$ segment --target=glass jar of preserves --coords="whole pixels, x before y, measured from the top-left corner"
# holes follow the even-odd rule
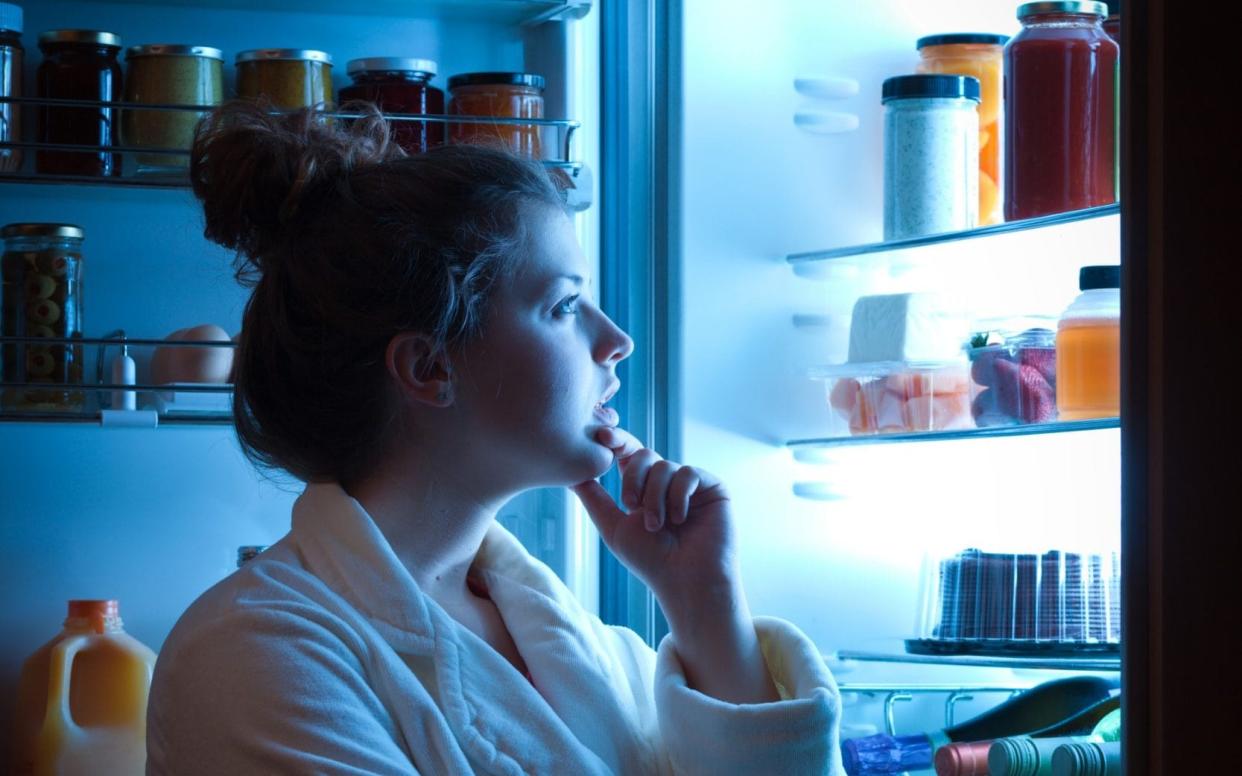
[[[15,4],[0,2],[0,97],[22,97],[24,48],[21,42],[21,35],[23,27],[23,9]],[[21,149],[8,147],[8,143],[21,141],[21,119],[20,104],[0,102],[0,171],[13,171],[21,168],[22,156]]]
[[[979,80],[969,76],[932,74],[890,77],[881,85],[884,108],[884,240],[896,240],[972,228],[977,225],[979,196],[978,192]]]
[[[125,80],[125,99],[126,103],[165,105],[219,105],[223,96],[223,54],[219,49],[202,46],[153,44],[130,47],[126,53],[128,68]],[[203,112],[183,110],[154,110],[126,109],[122,116],[122,133],[124,145],[131,146],[189,150],[192,144],[195,128]],[[180,172],[189,167],[189,155],[136,153],[138,172]]]
[[[265,98],[276,108],[290,110],[319,106],[330,111],[334,94],[331,79],[332,57],[324,51],[297,49],[257,49],[239,52],[235,57],[238,96],[245,99]]]
[[[437,63],[424,59],[392,57],[378,57],[351,60],[347,64],[347,72],[354,83],[339,90],[339,101],[342,106],[351,101],[373,101],[384,113],[415,114],[443,114],[445,110],[445,95],[441,89],[431,86],[429,82],[436,75]],[[392,134],[395,141],[409,153],[421,153],[444,142],[445,128],[444,123],[401,120],[393,120]]]
[[[972,76],[980,81],[979,126],[979,212],[979,225],[985,226],[1001,222],[1003,215],[1000,194],[1000,175],[1001,153],[1000,120],[1003,86],[1003,48],[1008,39],[1005,35],[978,33],[956,33],[929,36],[919,39],[917,46],[921,59],[916,72]]]
[[[122,45],[119,36],[109,32],[86,30],[50,30],[39,35],[39,47],[43,54],[43,60],[36,72],[37,97],[112,103],[122,99],[122,70],[117,58]],[[43,143],[108,147],[115,145],[118,110],[111,107],[79,107],[39,106],[38,111],[38,142]],[[36,170],[41,173],[92,176],[116,176],[121,174],[121,154],[112,152],[88,150],[41,150],[36,152]]]
[[[519,119],[543,119],[545,78],[534,74],[499,72],[481,72],[456,75],[449,79],[450,98],[448,108],[449,115]],[[456,143],[499,143],[518,153],[541,159],[540,126],[530,124],[500,124],[484,122],[454,122],[450,129],[450,141]]]
[[[1054,2],[1026,2],[1017,9],[1024,29],[1005,46],[1005,139],[1004,208],[1006,220],[1016,220],[1109,204],[1115,200],[1115,83],[1119,48],[1101,26],[1107,12],[1106,3],[1073,0]]]
[[[46,338],[53,341],[46,345],[28,343],[5,342],[0,360],[0,374],[4,382],[24,385],[4,390],[2,404],[5,409],[32,410],[80,409],[84,402],[83,392],[60,388],[39,388],[38,384],[81,384],[83,380],[83,346],[62,341],[82,336],[82,244],[85,232],[77,225],[48,223],[14,223],[0,228],[0,237],[4,242],[4,252],[0,260],[0,336],[9,337]]]

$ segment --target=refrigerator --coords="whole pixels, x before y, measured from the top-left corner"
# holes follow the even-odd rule
[[[379,0],[361,5],[334,0],[25,0],[25,93],[32,96],[38,32],[58,27],[117,32],[126,46],[171,41],[223,49],[226,93],[233,87],[232,56],[245,48],[291,47],[332,53],[336,88],[347,84],[343,63],[364,56],[417,56],[438,62],[437,84],[468,71],[525,71],[547,76],[546,110],[559,146],[549,163],[571,176],[578,238],[598,270],[596,288],[602,308],[635,338],[635,354],[619,366],[621,422],[661,454],[720,474],[733,496],[746,590],[754,613],[788,618],[818,644],[843,688],[844,736],[934,730],[988,708],[1044,680],[1084,672],[1118,676],[1120,657],[992,659],[912,656],[905,641],[917,635],[924,587],[939,553],[986,546],[1046,549],[1068,546],[1123,548],[1123,486],[1136,515],[1149,516],[1144,485],[1123,484],[1123,452],[1148,427],[1110,422],[1084,428],[859,438],[842,436],[814,369],[846,360],[852,305],[863,294],[950,291],[965,297],[975,318],[1058,314],[1074,298],[1079,266],[1121,263],[1127,205],[1020,228],[1000,228],[898,246],[882,245],[882,80],[915,70],[919,36],[947,32],[1017,33],[1015,2],[803,1],[774,2],[527,0]],[[3,653],[0,657],[0,728],[9,729],[21,660],[57,631],[68,598],[117,598],[127,631],[156,651],[188,603],[235,569],[238,546],[271,544],[285,532],[301,482],[257,474],[241,454],[226,413],[179,416],[154,408],[153,392],[142,392],[137,413],[108,413],[104,397],[72,416],[37,418],[6,411],[0,424],[0,559],[4,569]],[[82,182],[49,181],[33,172],[29,159],[21,170],[0,175],[0,222],[63,222],[84,227],[85,337],[157,340],[182,327],[212,322],[236,334],[247,292],[234,281],[229,253],[202,238],[202,215],[187,187],[132,177]],[[499,519],[606,621],[630,626],[654,644],[667,629],[651,596],[608,555],[574,497],[550,488],[526,494],[502,509]],[[1129,597],[1161,569],[1138,537],[1149,524],[1130,523],[1122,554]],[[1135,45],[1165,41],[1147,22],[1161,4],[1135,3]],[[1129,159],[1158,158],[1164,146],[1123,129]],[[1165,659],[1144,654],[1134,686],[1143,689]],[[133,346],[140,383],[149,368],[151,346]],[[1151,278],[1126,274],[1128,305]],[[101,345],[87,347],[87,383],[93,379]],[[1135,228],[1124,253],[1148,256]],[[1159,445],[1146,437],[1127,472]],[[1123,197],[1148,179],[1123,173]],[[1146,363],[1141,339],[1130,339],[1134,364]],[[1130,414],[1146,394],[1136,388],[1126,401]],[[1130,597],[1124,621],[1148,600]]]

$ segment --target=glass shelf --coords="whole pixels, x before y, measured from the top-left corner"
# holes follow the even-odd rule
[[[908,250],[967,241],[977,241],[1017,232],[1027,232],[1085,221],[1094,221],[1100,223],[1112,216],[1120,216],[1120,203],[978,228],[965,231],[944,233],[888,242],[882,242],[791,254],[785,258],[797,274],[814,276],[816,263]]]
[[[842,447],[899,443],[922,442],[1009,437],[1080,432],[1120,428],[1120,419],[1114,417],[1088,420],[1016,425],[914,433],[877,434],[813,439],[800,439],[786,442],[797,460],[810,463],[820,462],[815,453],[819,450]]]
[[[844,661],[853,660],[869,662],[988,667],[1012,669],[1030,669],[1115,672],[1121,669],[1121,656],[1079,657],[1047,657],[1029,656],[1001,657],[966,655],[926,655],[877,653],[862,651],[841,650],[833,656]]]
[[[401,18],[416,18],[473,20],[502,25],[532,25],[547,21],[556,21],[580,18],[586,15],[592,6],[590,0],[421,0],[414,2],[407,0],[371,0],[363,4],[351,0],[298,0],[297,9],[298,13],[322,13],[352,16],[389,16]],[[260,11],[264,10],[282,12],[290,10],[288,0],[193,0],[192,5],[209,9]],[[129,4],[170,6],[169,0],[126,0]],[[94,3],[113,3],[117,0],[88,0]]]

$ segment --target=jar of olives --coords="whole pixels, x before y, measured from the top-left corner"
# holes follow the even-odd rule
[[[13,223],[0,228],[5,250],[0,260],[0,337],[47,339],[47,344],[25,341],[5,341],[0,349],[0,379],[8,385],[0,396],[0,407],[6,410],[60,411],[81,409],[84,403],[84,392],[56,386],[83,383],[83,346],[67,341],[82,336],[82,246],[85,231],[77,225],[48,223]]]

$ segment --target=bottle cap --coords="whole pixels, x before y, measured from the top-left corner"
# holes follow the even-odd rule
[[[451,76],[448,83],[449,88],[453,89],[462,86],[485,85],[500,85],[525,86],[542,90],[545,86],[545,80],[543,76],[532,74],[508,72],[478,72],[476,73],[468,73]]]
[[[144,44],[130,47],[126,50],[126,58],[130,59],[148,56],[185,56],[205,58],[223,61],[225,57],[220,49],[206,46],[179,44]]]
[[[1120,265],[1097,265],[1095,266],[1085,266],[1080,269],[1079,280],[1079,287],[1081,291],[1100,289],[1120,289]]]
[[[988,33],[949,33],[926,36],[917,40],[916,49],[922,49],[926,47],[945,45],[972,44],[993,45],[1005,45],[1009,39],[1007,35]]]
[[[1100,2],[1093,0],[1062,0],[1056,1],[1027,2],[1020,5],[1017,10],[1017,18],[1021,20],[1031,16],[1047,14],[1072,14],[1093,15],[1104,19],[1108,14],[1108,7],[1105,2]]]
[[[23,11],[22,7],[12,3],[0,2],[0,30],[9,30],[20,33],[23,31]]]
[[[84,239],[84,231],[82,227],[70,224],[46,223],[12,223],[0,228],[0,238],[21,237],[54,237],[76,239]]]
[[[437,62],[428,59],[397,57],[372,57],[351,60],[347,61],[346,70],[347,74],[352,75],[362,72],[412,72],[425,73],[433,77],[437,72]]]
[[[936,98],[967,99],[980,102],[980,84],[977,78],[970,76],[939,74],[898,75],[887,79],[882,84],[882,103],[900,99]]]
[[[934,759],[937,774],[954,774],[958,776],[986,776],[990,773],[988,763],[988,752],[992,741],[954,743],[937,750]]]
[[[238,52],[235,56],[235,64],[253,61],[271,60],[284,61],[304,61],[319,62],[331,66],[333,62],[331,55],[325,52],[317,50],[293,49],[255,49]]]
[[[114,48],[120,48],[122,44],[120,36],[110,32],[91,30],[60,29],[45,31],[39,35],[39,43],[81,43]]]
[[[869,774],[899,773],[912,770],[928,769],[933,766],[933,743],[927,735],[895,736],[879,734],[861,738],[849,739],[842,742],[842,760],[847,773],[851,776],[865,776]]]
[[[99,634],[104,633],[109,620],[116,624],[119,619],[119,602],[114,599],[99,600],[75,599],[68,601],[68,619],[85,619],[89,621],[93,630]]]

